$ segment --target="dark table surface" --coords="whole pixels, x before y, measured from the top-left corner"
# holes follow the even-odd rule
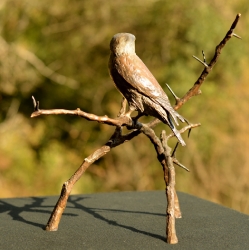
[[[165,232],[166,222],[165,218],[166,200],[164,191],[148,191],[144,192],[122,192],[85,195],[71,195],[57,232],[48,232],[43,230],[59,196],[0,199],[0,249],[119,249],[223,249],[249,249],[249,216],[219,205],[179,192],[179,197],[183,218],[176,220],[176,227],[179,243],[175,245],[170,245],[165,242]]]

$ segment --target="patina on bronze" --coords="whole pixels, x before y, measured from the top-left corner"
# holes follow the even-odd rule
[[[135,54],[135,36],[128,33],[119,33],[114,35],[110,43],[110,48],[111,52],[109,62],[109,72],[117,88],[126,99],[128,102],[130,110],[125,115],[130,116],[131,112],[136,110],[141,114],[149,115],[157,118],[169,126],[183,147],[186,145],[179,132],[175,127],[172,118],[178,126],[177,118],[184,123],[185,119],[175,111],[171,105],[167,96],[158,82],[140,58]]]

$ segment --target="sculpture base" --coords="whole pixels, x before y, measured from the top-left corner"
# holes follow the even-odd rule
[[[147,191],[145,192],[122,192],[85,195],[71,195],[69,199],[57,232],[46,232],[44,227],[58,199],[59,196],[0,199],[0,249],[109,249],[178,249],[247,249],[249,245],[249,216],[213,203],[182,193],[178,193],[183,218],[176,220],[176,230],[179,243],[171,246],[165,242],[165,236],[166,220],[165,216],[166,204],[165,191]]]

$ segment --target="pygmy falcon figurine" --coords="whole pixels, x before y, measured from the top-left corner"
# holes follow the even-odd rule
[[[169,126],[183,147],[186,145],[179,132],[175,127],[171,117],[172,117],[178,126],[177,118],[184,123],[185,119],[174,110],[169,101],[168,97],[152,74],[140,58],[135,54],[135,36],[128,33],[119,33],[114,35],[110,43],[110,48],[111,52],[108,66],[110,75],[114,82],[117,88],[126,99],[129,105],[130,110],[125,115],[130,116],[131,112],[136,110],[141,114],[149,115],[157,118]]]

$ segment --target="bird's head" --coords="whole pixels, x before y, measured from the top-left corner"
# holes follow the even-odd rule
[[[127,54],[135,54],[135,41],[136,37],[132,34],[128,33],[119,33],[115,35],[114,35],[110,43],[110,51],[116,55]]]

